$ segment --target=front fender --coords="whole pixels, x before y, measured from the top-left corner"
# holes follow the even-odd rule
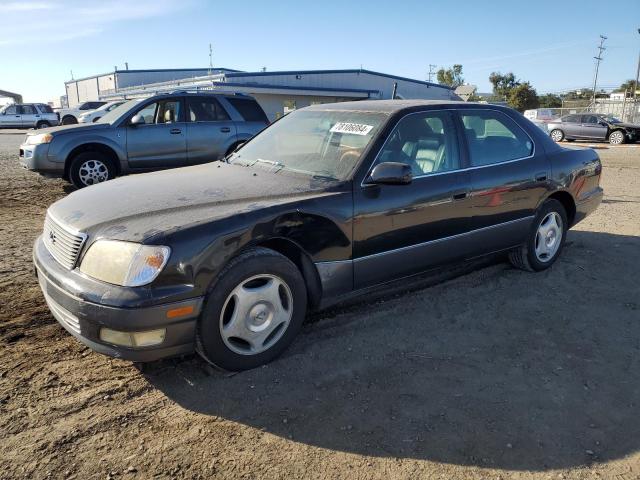
[[[126,153],[126,139],[122,133],[111,132],[107,135],[95,132],[91,133],[76,135],[71,134],[54,137],[49,148],[48,157],[51,162],[65,163],[71,153],[78,148],[92,144],[100,145],[110,148],[116,155],[121,165],[126,163],[127,156]]]

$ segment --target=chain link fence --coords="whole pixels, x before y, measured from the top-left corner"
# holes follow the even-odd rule
[[[594,103],[579,105],[565,106],[562,108],[550,108],[551,114],[555,117],[561,117],[568,114],[585,113],[595,113],[599,114],[610,115],[622,121],[632,123],[640,123],[640,99],[634,102],[633,99],[627,99],[625,100],[598,100]]]

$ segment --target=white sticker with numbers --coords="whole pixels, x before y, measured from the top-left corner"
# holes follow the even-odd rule
[[[360,135],[364,136],[368,134],[374,127],[370,125],[343,122],[339,122],[334,125],[330,130],[331,132],[338,133]]]

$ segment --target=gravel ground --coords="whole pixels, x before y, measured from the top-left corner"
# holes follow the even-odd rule
[[[640,282],[640,147],[601,148],[605,200],[599,210],[569,233],[566,249],[554,268],[539,274],[522,273],[498,259],[443,281],[427,280],[314,316],[286,355],[266,367],[230,376],[211,370],[195,356],[154,363],[141,372],[129,363],[104,357],[83,347],[58,326],[46,308],[33,275],[31,244],[39,233],[47,205],[71,191],[62,180],[41,178],[17,167],[16,151],[23,134],[0,133],[0,478],[270,478],[614,478],[619,480],[640,478]]]

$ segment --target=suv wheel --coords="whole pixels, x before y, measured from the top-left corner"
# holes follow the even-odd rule
[[[615,130],[610,134],[609,139],[609,143],[613,145],[619,145],[624,143],[625,141],[625,136],[623,131],[619,130]]]
[[[553,141],[558,142],[562,141],[564,138],[564,132],[559,129],[555,129],[550,132],[550,136]]]
[[[565,209],[561,203],[554,199],[549,199],[542,204],[536,216],[525,244],[509,253],[509,259],[515,267],[529,271],[541,271],[550,267],[561,253],[569,226]]]
[[[36,129],[38,129],[47,128],[51,126],[49,122],[47,121],[41,121],[36,124]]]
[[[303,277],[297,267],[286,257],[272,250],[264,248],[253,248],[232,259],[221,272],[207,298],[196,332],[196,349],[205,360],[223,370],[236,371],[254,368],[269,362],[281,354],[293,340],[299,331],[305,318],[307,302],[307,293]]]
[[[78,123],[77,119],[73,116],[72,115],[68,115],[68,116],[63,117],[60,123],[62,124],[60,125],[69,125],[76,124]]]
[[[69,170],[69,176],[72,183],[78,188],[82,188],[116,178],[116,170],[113,161],[106,155],[100,152],[83,152],[76,156],[72,161]]]

